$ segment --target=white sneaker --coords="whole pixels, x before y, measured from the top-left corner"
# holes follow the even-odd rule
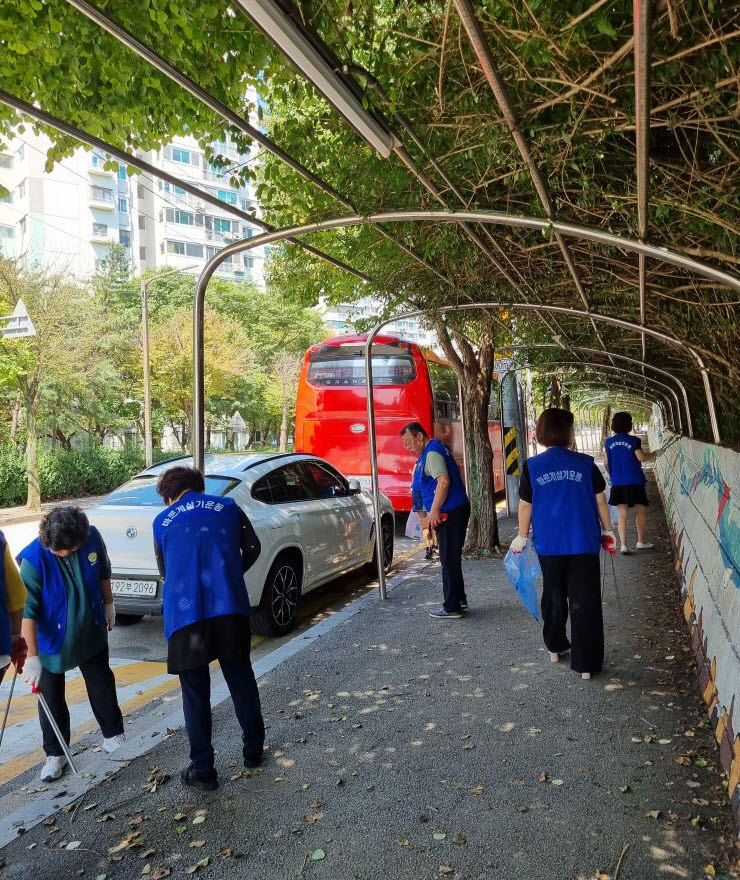
[[[646,549],[650,549],[654,548],[654,544],[649,542],[642,542],[638,541],[636,544],[636,548],[640,550]]]
[[[627,545],[622,545],[620,551],[622,555],[630,555],[632,552]]]
[[[63,774],[67,761],[66,756],[48,756],[40,775],[41,781],[48,782],[59,779]]]
[[[582,681],[583,680],[590,680],[592,676],[591,673],[585,672],[581,674]]]
[[[103,739],[103,748],[107,753],[111,753],[115,751],[125,743],[125,734],[119,734],[112,737]]]

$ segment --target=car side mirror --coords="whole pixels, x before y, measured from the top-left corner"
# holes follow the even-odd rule
[[[359,480],[353,479],[348,481],[348,490],[350,495],[355,495],[361,493],[362,489]]]

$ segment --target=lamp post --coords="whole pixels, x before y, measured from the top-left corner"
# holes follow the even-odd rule
[[[174,269],[141,280],[142,340],[144,399],[145,466],[150,467],[153,462],[153,450],[151,416],[150,360],[149,348],[148,307],[147,289],[149,284],[159,279],[172,275],[181,273],[198,267],[196,264]]]

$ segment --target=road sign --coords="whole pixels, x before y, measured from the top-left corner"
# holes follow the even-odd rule
[[[17,303],[12,315],[0,317],[0,321],[7,322],[6,326],[0,328],[3,338],[18,338],[31,337],[36,335],[36,330],[25,306],[21,299]]]

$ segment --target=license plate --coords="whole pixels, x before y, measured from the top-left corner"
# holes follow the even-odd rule
[[[121,579],[112,579],[111,586],[113,594],[119,596],[134,596],[155,597],[157,593],[157,581]]]
[[[370,476],[355,476],[351,477],[348,477],[348,479],[353,479],[358,481],[362,489],[370,491],[372,490],[372,480]]]

